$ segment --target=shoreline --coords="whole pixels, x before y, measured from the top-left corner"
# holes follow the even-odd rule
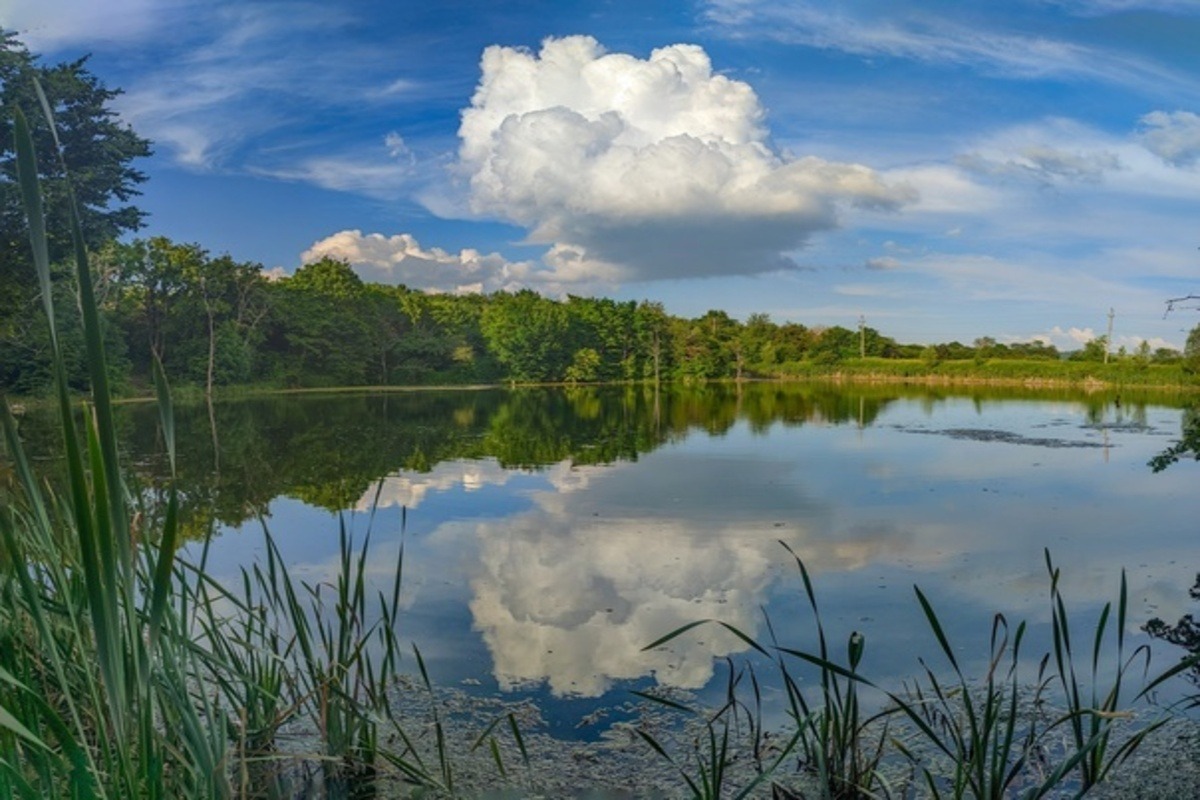
[[[838,369],[801,375],[779,375],[661,382],[660,388],[696,388],[706,386],[735,386],[753,384],[818,384],[944,388],[984,388],[1075,391],[1088,395],[1110,392],[1119,394],[1124,392],[1188,396],[1200,396],[1200,383],[1144,383],[1106,380],[1093,377],[990,376],[929,373],[908,375]],[[214,393],[213,400],[226,401],[257,397],[352,394],[372,394],[436,392],[465,392],[544,388],[577,389],[616,387],[654,387],[653,380],[637,381],[565,382],[477,382],[461,384],[422,384],[354,385],[315,387],[237,386],[219,387]],[[5,399],[17,414],[26,409],[52,405],[57,401],[52,397],[10,395]],[[206,399],[203,390],[184,384],[173,391],[175,401],[185,403],[200,402]],[[155,401],[155,393],[148,391],[114,398],[114,404],[137,404]]]

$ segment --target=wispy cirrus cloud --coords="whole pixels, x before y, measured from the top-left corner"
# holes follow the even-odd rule
[[[291,3],[219,5],[194,18],[179,33],[179,46],[152,68],[143,70],[115,102],[119,111],[135,128],[165,148],[181,165],[198,170],[226,166],[232,152],[268,132],[278,132],[300,119],[300,109],[328,106],[330,93],[323,89],[322,69],[310,57],[308,42],[347,24],[347,17],[333,9],[312,4]]]
[[[868,270],[877,271],[883,271],[899,269],[902,265],[898,259],[890,256],[868,258],[864,265]]]
[[[1122,13],[1147,11],[1196,16],[1200,11],[1194,0],[1042,0],[1045,4],[1059,7],[1079,16],[1091,17]]]
[[[955,19],[907,5],[881,7],[854,2],[831,5],[802,0],[785,4],[757,0],[707,0],[704,15],[723,34],[737,37],[770,39],[866,57],[886,57],[939,65],[963,67],[999,77],[1022,79],[1080,79],[1143,89],[1150,86],[1200,97],[1200,85],[1194,75],[1179,72],[1142,55],[1047,35],[1035,29],[1029,30],[989,24],[987,18]]]
[[[103,3],[92,0],[44,0],[40,2],[22,2],[9,0],[0,4],[0,28],[16,32],[24,43],[36,53],[71,46],[94,46],[98,43],[130,44],[145,39],[177,19],[179,14],[195,4],[194,0],[107,0]]]
[[[963,141],[940,159],[883,171],[889,179],[905,181],[918,189],[920,200],[904,213],[884,222],[888,228],[919,230],[926,235],[960,239],[968,229],[977,247],[989,243],[1001,253],[1009,242],[1020,239],[1026,249],[1059,246],[1070,241],[1078,252],[1094,251],[1098,247],[1131,249],[1146,243],[1137,237],[1159,236],[1162,242],[1179,240],[1181,221],[1195,215],[1200,198],[1193,170],[1184,163],[1190,157],[1186,126],[1170,130],[1170,140],[1148,140],[1147,126],[1115,134],[1068,119],[1051,118],[987,131]]]
[[[394,201],[408,194],[429,178],[430,169],[420,162],[398,133],[390,132],[372,145],[355,148],[347,152],[297,156],[293,153],[284,158],[274,157],[272,166],[250,166],[247,170],[253,174],[282,180],[308,183],[336,191],[353,193],[385,201]]]
[[[1032,124],[1013,126],[995,133],[967,152],[959,154],[954,161],[969,173],[1005,180],[1028,181],[1041,186],[1059,186],[1078,183],[1093,184],[1103,181],[1107,175],[1123,168],[1121,159],[1116,150],[1117,144],[1125,145],[1069,119],[1055,118]]]
[[[249,173],[391,199],[402,171],[397,153],[386,157],[370,151],[383,136],[405,136],[394,121],[381,121],[375,113],[425,101],[431,91],[446,92],[446,86],[430,89],[423,75],[414,74],[413,59],[388,47],[384,40],[355,41],[364,21],[355,7],[298,0],[196,3],[192,0],[118,0],[111,4],[83,3],[79,18],[86,20],[103,10],[105,18],[96,20],[94,37],[75,36],[72,18],[61,6],[75,6],[75,0],[56,1],[45,16],[62,35],[44,44],[65,50],[85,44],[120,57],[108,80],[123,89],[112,104],[125,121],[155,143],[158,156],[190,171]],[[0,10],[0,25],[9,25]],[[170,47],[160,45],[169,36]]]

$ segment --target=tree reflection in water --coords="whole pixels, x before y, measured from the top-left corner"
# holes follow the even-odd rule
[[[1184,410],[1181,423],[1181,439],[1154,457],[1149,463],[1154,472],[1159,472],[1182,459],[1190,457],[1200,461],[1200,407],[1193,405]],[[1186,649],[1191,654],[1200,654],[1200,623],[1189,612],[1172,626],[1157,618],[1152,619],[1142,627],[1150,635]],[[1192,600],[1200,600],[1200,574],[1197,574],[1196,580],[1189,593]],[[1188,676],[1195,684],[1200,685],[1200,666],[1189,671]]]
[[[1200,654],[1200,622],[1199,624],[1189,612],[1173,625],[1169,625],[1156,617],[1145,624],[1144,629],[1149,635],[1186,649],[1191,654]],[[1193,600],[1200,600],[1200,574],[1197,574],[1196,580],[1189,593]],[[1200,687],[1200,667],[1195,667],[1187,674],[1191,681]]]
[[[1154,472],[1159,472],[1182,459],[1192,458],[1200,461],[1200,407],[1193,405],[1184,409],[1181,424],[1181,439],[1154,457],[1148,464]]]
[[[213,524],[234,527],[268,513],[272,499],[287,496],[333,512],[352,509],[379,480],[399,472],[425,474],[450,461],[490,459],[505,469],[541,470],[565,461],[577,466],[630,462],[698,429],[720,437],[741,420],[758,432],[776,424],[798,426],[810,423],[870,425],[885,407],[906,393],[901,387],[868,387],[849,393],[832,385],[764,384],[737,387],[728,383],[686,388],[672,387],[659,391],[644,385],[468,391],[424,391],[377,394],[277,395],[215,403],[212,425],[204,403],[176,407],[179,473],[175,481],[185,530],[194,538],[202,537]],[[166,505],[152,501],[163,493],[169,475],[152,404],[122,407],[120,436],[136,481],[148,496],[147,511]],[[54,415],[29,415],[21,424],[29,452],[52,455],[61,444],[54,435]],[[6,462],[0,451],[0,481]],[[214,423],[220,437],[211,436]]]

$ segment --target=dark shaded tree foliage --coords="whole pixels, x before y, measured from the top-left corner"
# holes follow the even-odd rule
[[[13,32],[0,31],[0,280],[0,386],[35,392],[43,385],[46,372],[46,325],[40,306],[24,216],[17,186],[13,134],[13,108],[23,108],[31,125],[45,205],[51,260],[59,265],[72,248],[67,214],[69,190],[74,193],[86,246],[93,249],[141,225],[144,213],[130,203],[146,176],[133,165],[136,159],[150,155],[149,143],[119,121],[110,103],[120,92],[109,89],[87,69],[87,58],[55,65],[44,65],[19,42]],[[54,137],[43,117],[35,87],[35,78],[42,86],[56,120],[61,152],[55,146]],[[62,320],[70,357],[75,349],[71,318]],[[81,380],[75,357],[67,360],[74,380]],[[119,342],[109,360],[121,361]]]
[[[1155,456],[1150,460],[1149,465],[1154,472],[1159,472],[1181,460],[1186,460],[1190,459],[1200,461],[1200,408],[1194,405],[1186,408],[1183,413],[1181,421],[1181,432],[1180,439]]]
[[[1200,624],[1191,613],[1183,615],[1175,624],[1170,624],[1158,618],[1153,618],[1142,627],[1150,636],[1161,639],[1186,650],[1189,655],[1200,655]],[[1200,600],[1200,573],[1188,593],[1193,601]],[[1194,667],[1188,673],[1188,677],[1194,683],[1200,684],[1200,668]]]

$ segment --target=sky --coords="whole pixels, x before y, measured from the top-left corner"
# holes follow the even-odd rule
[[[1200,0],[683,0],[370,2],[366,0],[0,0],[0,23],[50,64],[90,54],[89,70],[122,94],[112,104],[122,119],[155,144],[138,204],[150,214],[141,236],[163,235],[286,274],[324,255],[348,260],[365,279],[436,291],[491,291],[529,287],[556,298],[571,294],[662,301],[670,313],[693,317],[717,307],[742,320],[756,312],[813,326],[866,324],[903,342],[1044,340],[1071,351],[1112,325],[1114,347],[1181,347],[1200,303],[1165,315],[1167,300],[1200,292]]]

